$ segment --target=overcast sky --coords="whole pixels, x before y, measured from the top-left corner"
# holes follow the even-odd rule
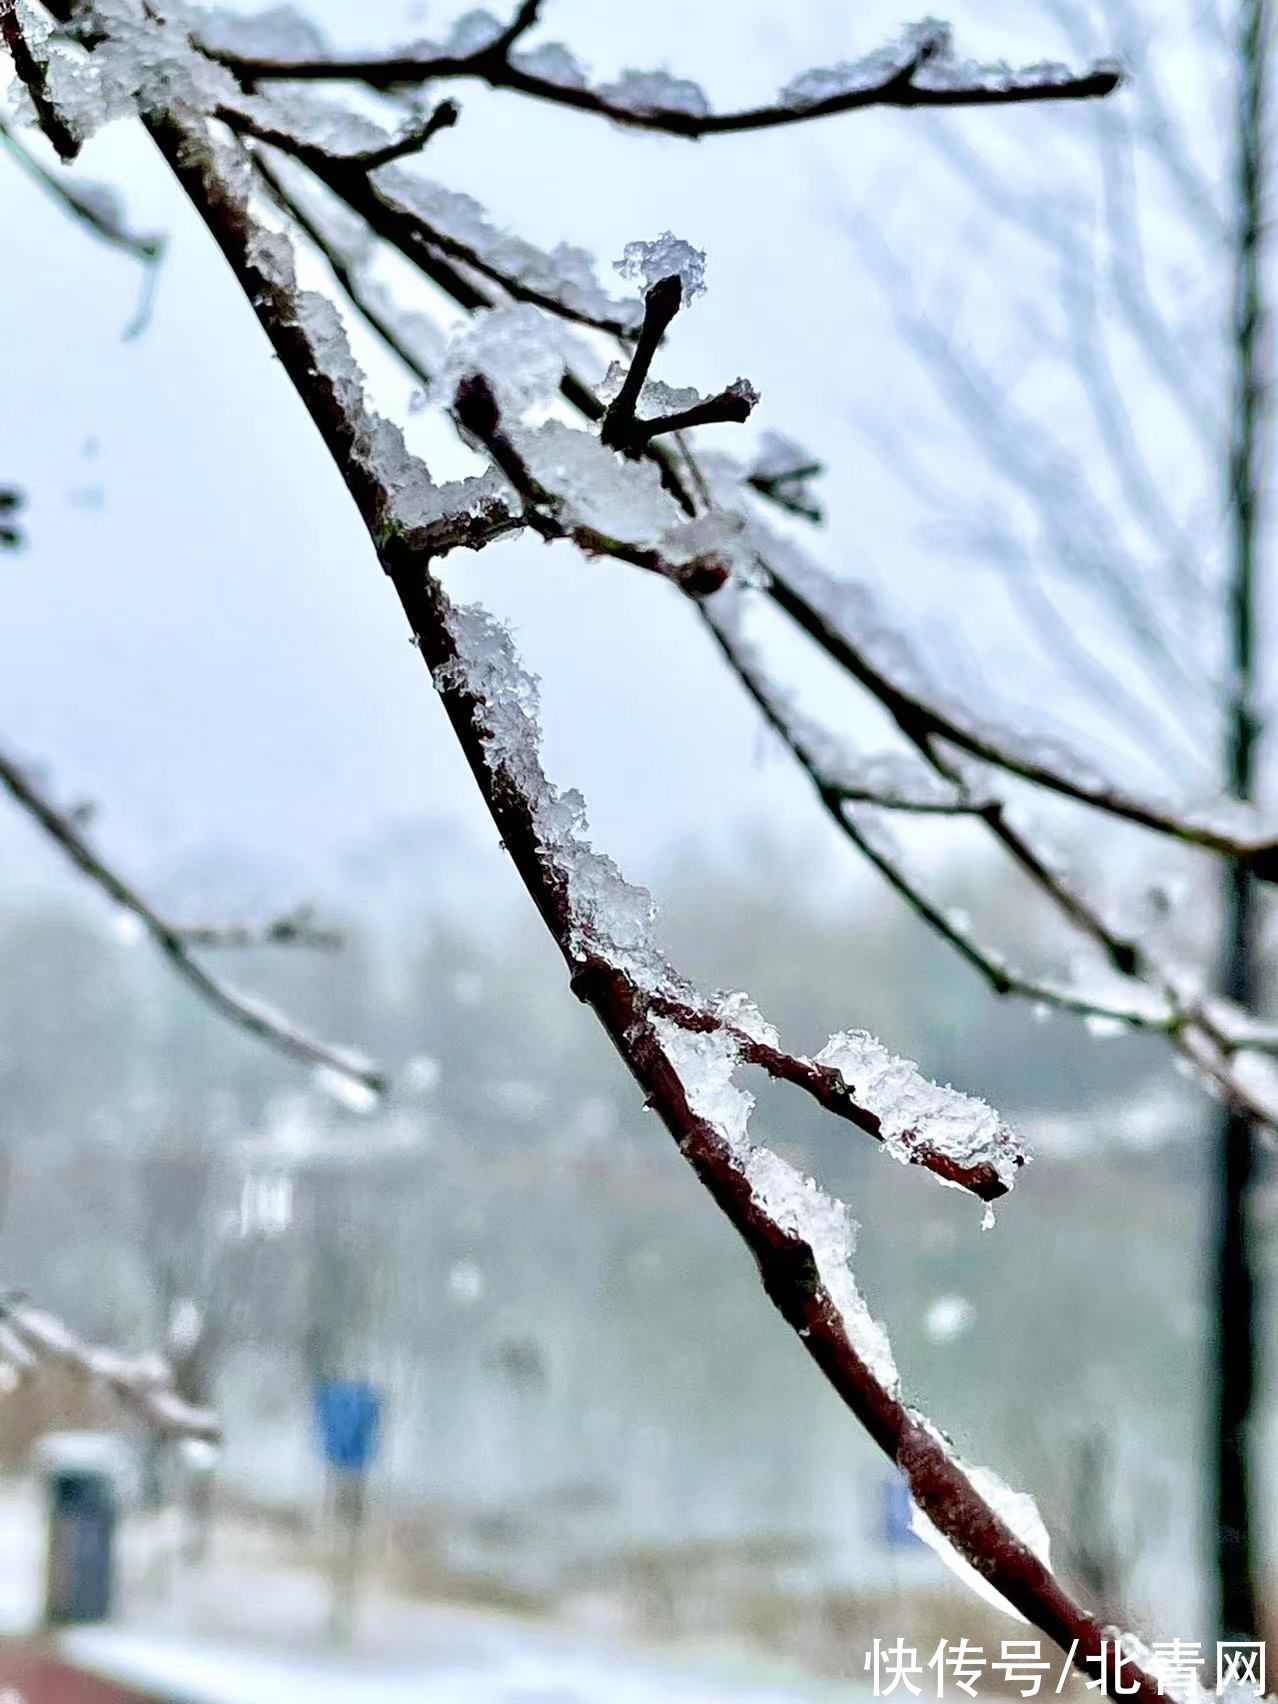
[[[0,736],[10,750],[47,766],[57,796],[98,800],[102,847],[150,881],[252,901],[376,880],[397,893],[503,879],[492,832],[355,514],[218,255],[144,137],[118,124],[85,149],[82,175],[119,186],[134,224],[170,238],[153,317],[142,337],[123,342],[140,283],[134,263],[92,241],[4,159],[6,350],[0,473],[28,491],[27,550],[0,562]],[[991,276],[982,236],[918,115],[867,112],[790,130],[692,144],[611,130],[596,120],[461,85],[462,123],[431,145],[430,174],[485,201],[495,218],[537,242],[573,241],[608,261],[630,240],[669,228],[707,250],[709,291],[679,323],[657,366],[661,378],[713,388],[742,373],[763,392],[755,424],[797,436],[827,460],[830,522],[815,548],[839,572],[875,583],[982,691],[1069,721],[1067,701],[1040,691],[1041,669],[995,575],[955,569],[922,531],[924,510],[868,449],[857,419],[884,412],[909,432],[946,481],[970,495],[988,476],[927,435],[931,396],[902,344],[890,297],[860,261],[858,219],[889,233],[923,310],[979,329],[999,322],[1008,275]],[[596,838],[636,880],[653,880],[672,856],[731,846],[744,819],[761,819],[811,853],[813,874],[835,886],[849,878],[812,801],[722,668],[687,604],[654,577],[521,541],[455,565],[451,583],[507,615],[543,684],[549,773],[587,794]],[[806,66],[865,51],[901,21],[896,4],[661,0],[546,0],[544,38],[562,38],[599,72],[658,64],[701,79],[717,105],[759,99]],[[1004,180],[1028,189],[1069,150],[1085,153],[1092,115],[1080,108],[954,115],[944,121],[995,158]],[[953,19],[972,51],[1021,59],[1060,55],[1066,46],[1045,17],[969,1]],[[333,19],[347,43],[444,29],[459,8],[329,4],[304,10]],[[0,852],[13,887],[62,881],[54,852],[8,809],[0,813]],[[856,739],[883,743],[877,715],[827,685],[819,668],[790,645],[781,661]],[[411,384],[381,366],[382,400],[403,409]],[[732,427],[705,437],[731,449]]]

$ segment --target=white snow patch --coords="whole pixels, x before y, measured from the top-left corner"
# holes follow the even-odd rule
[[[904,1164],[922,1146],[965,1165],[989,1162],[1009,1188],[1016,1178],[1016,1139],[987,1102],[924,1078],[913,1061],[892,1055],[877,1039],[862,1029],[835,1034],[816,1057],[816,1063],[836,1068],[855,1101],[878,1118],[884,1147]]]
[[[705,290],[705,253],[667,231],[652,241],[633,241],[626,244],[622,257],[613,264],[621,276],[640,280],[649,288],[666,277],[677,276],[682,280],[684,305]]]

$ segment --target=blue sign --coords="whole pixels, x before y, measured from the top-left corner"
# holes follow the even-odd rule
[[[923,1542],[911,1528],[913,1505],[907,1482],[899,1474],[894,1474],[883,1483],[882,1523],[882,1538],[887,1548],[895,1550],[910,1549],[921,1546]]]
[[[312,1391],[313,1413],[325,1460],[331,1467],[348,1472],[361,1472],[368,1466],[376,1451],[382,1408],[381,1394],[368,1381],[335,1379],[317,1382]]]

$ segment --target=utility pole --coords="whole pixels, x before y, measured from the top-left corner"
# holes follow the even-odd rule
[[[1259,722],[1256,641],[1267,342],[1262,276],[1265,164],[1264,122],[1271,0],[1242,0],[1239,14],[1237,140],[1232,337],[1234,391],[1228,473],[1230,547],[1227,763],[1231,794],[1246,802],[1255,798]],[[1242,1113],[1226,1108],[1220,1119],[1218,1161],[1219,1194],[1215,1241],[1215,1558],[1218,1590],[1217,1625],[1221,1638],[1259,1638],[1257,1539],[1249,1488],[1254,1486],[1252,1416],[1257,1374],[1256,1280],[1250,1236],[1249,1205],[1258,1158],[1257,1133]],[[1258,906],[1253,879],[1243,865],[1234,862],[1225,875],[1222,983],[1225,996],[1254,1011],[1260,982]]]

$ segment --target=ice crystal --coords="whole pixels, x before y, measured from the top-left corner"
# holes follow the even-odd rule
[[[622,257],[613,264],[622,277],[641,280],[646,288],[669,276],[677,276],[682,280],[684,305],[705,290],[705,253],[667,231],[652,241],[635,240],[626,244]]]

